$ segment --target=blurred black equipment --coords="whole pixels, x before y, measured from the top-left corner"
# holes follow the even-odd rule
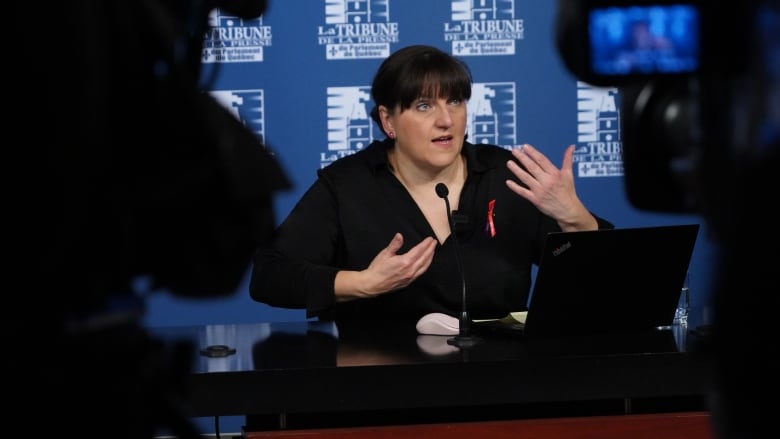
[[[13,273],[19,286],[17,307],[7,321],[18,349],[10,363],[24,391],[15,405],[20,415],[11,417],[22,429],[38,434],[75,434],[80,437],[151,437],[165,427],[182,439],[197,436],[187,416],[186,393],[193,347],[166,344],[149,336],[139,323],[144,311],[144,298],[135,294],[136,281],[145,280],[148,290],[198,299],[233,295],[245,275],[256,247],[270,236],[274,226],[273,195],[290,184],[268,147],[199,86],[199,60],[210,11],[217,7],[247,18],[264,13],[267,2],[247,0],[120,0],[108,2],[86,1],[16,4],[15,17],[19,40],[13,87],[19,90],[9,127],[25,127],[20,160],[14,162],[26,190],[13,211],[19,225],[13,229],[19,244],[11,252],[26,269]]]
[[[559,0],[556,28],[556,44],[565,66],[579,79],[594,86],[616,87],[620,90],[625,184],[629,201],[637,208],[653,211],[690,213],[705,210],[705,197],[700,186],[704,149],[713,149],[713,142],[722,142],[721,133],[712,131],[709,105],[733,106],[733,97],[725,93],[730,78],[749,73],[750,40],[753,33],[756,10],[760,1],[736,2],[724,0],[589,0],[581,1]]]
[[[577,79],[598,87],[616,87],[620,93],[625,184],[629,201],[638,208],[654,211],[701,214],[706,221],[710,236],[717,245],[711,325],[694,330],[701,336],[695,352],[713,360],[714,370],[711,407],[717,439],[755,438],[772,429],[780,380],[777,373],[778,331],[774,313],[778,307],[777,293],[776,258],[746,257],[779,247],[778,233],[770,233],[756,239],[745,235],[767,220],[766,206],[774,202],[780,156],[780,0],[558,0],[556,44],[564,64]],[[759,404],[769,394],[770,401]]]

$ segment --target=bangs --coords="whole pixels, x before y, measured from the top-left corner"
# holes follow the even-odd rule
[[[410,108],[419,98],[438,99],[455,99],[465,102],[471,98],[472,77],[469,68],[464,62],[433,46],[421,45],[413,45],[398,50],[383,61],[374,77],[371,89],[371,95],[375,105],[371,112],[372,118],[381,128],[382,124],[377,107],[383,106],[392,111],[397,108],[402,112]]]
[[[433,53],[423,57],[418,58],[409,63],[400,76],[397,91],[398,102],[403,110],[408,108],[419,98],[424,97],[434,99],[438,98],[455,99],[466,101],[471,97],[471,77],[470,73],[465,65],[451,58]]]

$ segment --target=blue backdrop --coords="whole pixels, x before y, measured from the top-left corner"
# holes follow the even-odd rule
[[[474,96],[469,105],[469,140],[484,141],[505,146],[533,143],[559,165],[566,145],[577,144],[575,175],[578,193],[589,208],[613,221],[619,228],[694,222],[703,224],[690,267],[690,285],[693,297],[692,323],[706,323],[712,246],[700,216],[641,211],[630,204],[625,194],[620,151],[622,147],[618,108],[620,96],[618,90],[592,87],[577,81],[563,66],[554,44],[554,23],[556,2],[523,0],[442,0],[422,2],[418,0],[274,0],[261,18],[249,20],[226,16],[215,10],[210,19],[213,29],[204,37],[203,80],[213,95],[267,143],[289,176],[294,188],[278,195],[275,202],[277,220],[283,218],[314,179],[316,170],[338,157],[352,153],[381,135],[367,115],[372,105],[368,94],[374,71],[385,56],[403,46],[422,43],[437,46],[463,58],[471,68],[475,81]],[[248,270],[246,279],[231,297],[212,300],[175,298],[161,291],[148,295],[147,326],[158,326],[297,320],[305,318],[302,311],[270,308],[248,298]],[[617,276],[604,266],[603,276]]]
[[[315,178],[315,171],[338,157],[353,153],[381,135],[367,115],[371,107],[369,91],[374,71],[385,57],[402,46],[421,43],[437,46],[463,58],[471,68],[475,83],[473,99],[469,103],[469,139],[476,143],[484,141],[508,147],[531,142],[559,165],[566,145],[577,144],[575,175],[579,195],[589,208],[621,227],[690,223],[703,223],[690,268],[692,303],[691,324],[708,323],[709,282],[714,248],[707,236],[707,228],[700,217],[642,211],[629,204],[624,189],[618,89],[593,88],[576,80],[563,66],[554,44],[555,1],[510,0],[271,0],[267,13],[255,20],[239,19],[214,11],[210,19],[213,28],[204,36],[203,79],[207,89],[265,142],[283,166],[294,186],[275,198],[277,220],[283,218]],[[211,300],[175,298],[163,291],[147,296],[147,326],[165,326],[305,320],[303,311],[270,308],[248,297],[248,275],[232,297]],[[619,276],[605,266],[601,276]]]

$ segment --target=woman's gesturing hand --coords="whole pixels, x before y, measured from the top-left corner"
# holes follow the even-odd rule
[[[400,233],[396,233],[388,245],[377,254],[367,268],[360,271],[342,270],[337,273],[334,289],[337,301],[346,301],[358,298],[369,298],[407,286],[421,275],[426,272],[432,261],[437,244],[436,238],[427,237],[404,254],[397,253],[405,241]]]
[[[558,221],[563,230],[580,230],[597,228],[597,224],[595,219],[580,200],[576,194],[573,171],[573,161],[574,145],[570,145],[564,152],[562,165],[559,170],[545,155],[530,145],[512,149],[512,154],[516,161],[512,160],[508,161],[507,167],[525,186],[511,180],[506,181],[507,186],[514,192],[530,201],[542,212]]]
[[[425,272],[431,264],[437,242],[432,236],[424,239],[405,253],[399,255],[398,250],[402,247],[404,240],[400,233],[396,233],[388,246],[379,252],[363,273],[365,288],[364,292],[369,295],[375,295],[398,289],[407,286]]]

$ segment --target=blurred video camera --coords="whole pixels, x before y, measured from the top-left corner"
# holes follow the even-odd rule
[[[628,199],[635,207],[652,211],[701,213],[707,195],[702,193],[702,182],[713,178],[707,173],[728,162],[728,155],[743,143],[755,146],[758,140],[750,108],[764,104],[759,87],[768,82],[763,76],[761,64],[766,61],[761,52],[771,41],[760,27],[765,15],[777,11],[777,1],[675,0],[559,0],[556,27],[556,42],[560,57],[569,71],[581,81],[600,87],[618,87],[620,99],[624,173]]]

